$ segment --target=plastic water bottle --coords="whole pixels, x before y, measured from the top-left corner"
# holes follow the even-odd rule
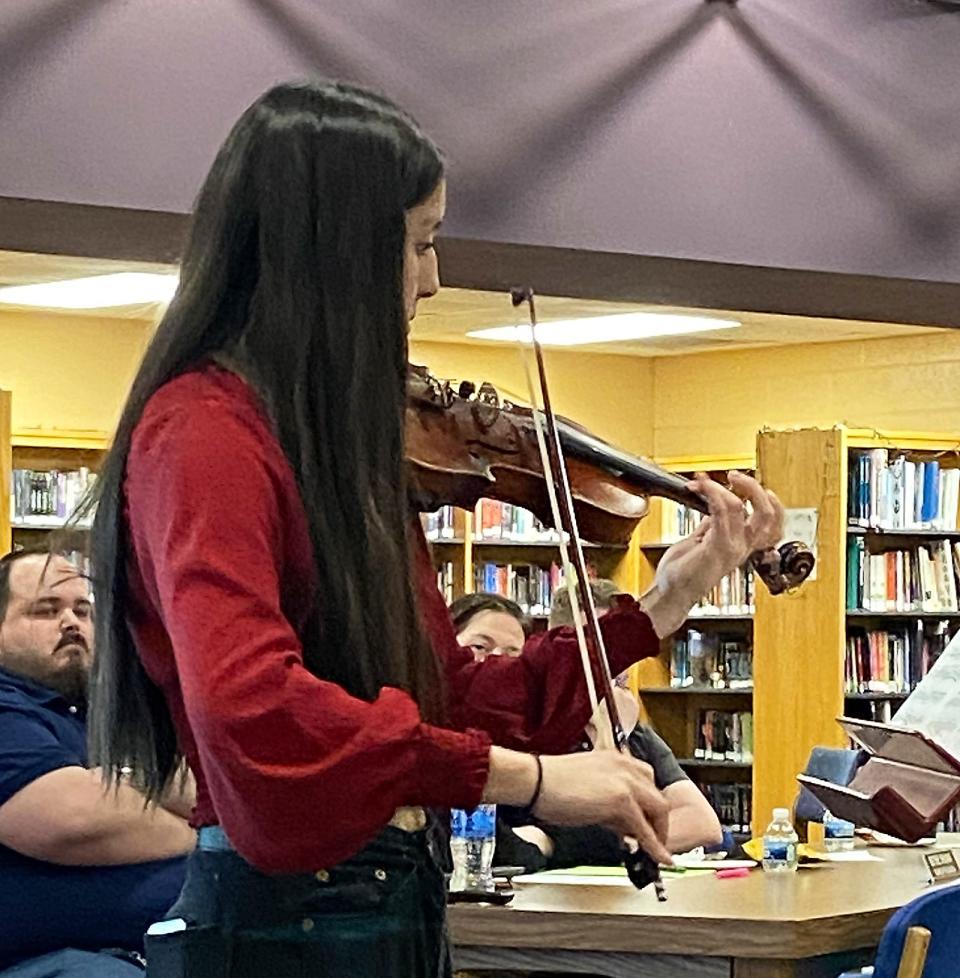
[[[449,890],[458,892],[467,891],[493,892],[495,888],[492,872],[492,865],[496,840],[496,804],[483,804],[470,811],[455,809],[451,811],[451,838],[450,843],[453,865],[453,871]]]
[[[854,824],[832,815],[829,811],[825,811],[823,818],[824,838],[824,848],[826,852],[840,852],[854,850]]]
[[[763,835],[763,870],[769,873],[791,873],[796,870],[798,859],[797,853],[798,837],[790,818],[789,810],[785,808],[776,808],[773,812],[773,819]]]

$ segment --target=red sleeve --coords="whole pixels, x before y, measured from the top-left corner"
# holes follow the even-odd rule
[[[493,656],[476,663],[471,653],[458,645],[448,612],[436,585],[436,577],[426,542],[420,531],[417,556],[421,605],[435,647],[444,660],[450,720],[457,729],[478,728],[487,732],[496,744],[513,749],[549,753],[567,752],[577,743],[592,713],[574,629],[563,627],[533,636],[526,643],[521,657]],[[661,643],[652,625],[635,600],[624,595],[616,608],[603,616],[600,623],[613,675],[618,675],[638,660],[659,654]]]
[[[283,533],[289,532],[292,480],[276,461],[279,451],[226,405],[210,404],[198,410],[174,410],[140,423],[130,452],[126,487],[131,533],[136,557],[171,642],[184,705],[214,807],[227,836],[246,859],[266,872],[307,871],[336,864],[361,849],[402,805],[470,807],[478,803],[487,777],[489,740],[478,732],[457,733],[425,724],[409,695],[387,687],[373,703],[362,701],[305,670],[299,638],[281,608]]]

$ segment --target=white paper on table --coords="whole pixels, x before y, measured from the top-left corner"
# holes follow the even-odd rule
[[[633,885],[627,876],[601,876],[563,875],[551,872],[547,873],[536,873],[520,875],[511,878],[511,884],[551,884],[568,885],[573,884],[597,886],[629,886]]]
[[[858,835],[866,841],[871,846],[900,848],[901,847],[916,848],[927,847],[936,844],[937,840],[933,837],[922,838],[912,843],[907,842],[894,836],[888,835],[873,829],[858,830]]]
[[[863,849],[856,849],[851,851],[831,852],[816,852],[816,858],[819,861],[836,862],[854,862],[883,861],[880,857],[871,854]]]

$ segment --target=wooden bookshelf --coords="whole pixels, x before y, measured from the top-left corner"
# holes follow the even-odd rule
[[[475,532],[479,523],[476,512],[457,509],[454,518],[454,535],[450,537],[428,538],[433,552],[434,564],[452,563],[454,567],[454,599],[475,590],[474,569],[480,563],[547,565],[560,561],[558,541],[546,539],[520,540],[478,537]],[[630,593],[637,593],[640,585],[640,549],[634,541],[626,545],[605,545],[582,540],[588,562],[595,567],[598,575],[611,578]],[[544,627],[548,618],[545,613],[530,615],[536,627]]]
[[[757,470],[762,482],[775,491],[788,509],[817,509],[817,574],[794,593],[772,598],[759,583],[755,588],[755,614],[692,614],[684,628],[753,635],[753,689],[719,689],[706,686],[670,687],[670,639],[663,643],[660,655],[639,664],[631,672],[631,685],[639,698],[644,719],[650,721],[698,783],[751,783],[753,831],[760,834],[774,807],[791,806],[798,792],[796,779],[814,746],[846,746],[846,740],[835,719],[842,714],[865,715],[888,704],[894,710],[905,697],[904,693],[845,693],[844,662],[848,627],[908,621],[950,620],[960,627],[960,612],[848,612],[846,605],[846,551],[848,535],[867,537],[871,545],[897,547],[939,539],[960,540],[960,531],[888,530],[850,526],[846,509],[850,450],[880,447],[925,455],[956,452],[960,444],[955,436],[861,432],[839,426],[824,430],[763,431],[758,434],[756,460],[704,458],[660,460],[675,472]],[[673,528],[665,523],[663,501],[653,498],[648,517],[643,520],[626,550],[607,552],[610,570],[603,571],[632,593],[641,593],[652,583],[659,559],[674,540]],[[753,711],[753,762],[707,761],[694,758],[697,719],[701,710]],[[465,514],[464,546],[480,553],[507,553],[515,542],[472,541],[472,514]],[[472,564],[465,561],[465,584],[472,588]],[[544,546],[538,543],[517,552],[531,553]]]
[[[753,766],[750,762],[695,759],[698,720],[702,711],[751,712],[755,690],[720,688],[703,685],[671,686],[671,656],[674,640],[690,629],[708,633],[727,633],[750,638],[753,633],[754,613],[693,612],[677,635],[664,640],[659,657],[639,663],[631,672],[631,686],[639,697],[642,719],[650,724],[666,742],[692,779],[705,785],[753,783]],[[652,498],[648,516],[639,526],[634,543],[639,553],[639,591],[643,591],[653,582],[658,564],[664,553],[679,537],[675,523],[675,509],[660,499]],[[756,467],[753,457],[692,456],[657,460],[659,464],[673,472],[691,475],[702,470],[720,478],[733,469],[750,472]],[[758,742],[754,733],[754,756]]]
[[[109,439],[105,432],[68,429],[24,429],[11,432],[9,439],[10,468],[4,473],[2,484],[5,488],[4,512],[8,517],[11,509],[9,498],[12,491],[12,471],[17,469],[73,471],[86,467],[94,472],[98,470],[108,447]],[[9,547],[43,546],[50,532],[62,528],[66,520],[53,516],[35,516],[13,521],[9,527]]]
[[[775,598],[759,590],[754,641],[764,652],[754,658],[755,709],[754,832],[760,831],[774,806],[789,806],[797,795],[796,774],[802,770],[813,746],[846,746],[846,740],[835,719],[844,713],[863,715],[876,704],[890,704],[894,710],[907,694],[883,692],[846,692],[844,668],[848,628],[887,624],[948,620],[960,626],[960,613],[934,611],[867,611],[847,608],[847,538],[864,537],[870,547],[894,549],[939,539],[960,540],[959,531],[916,529],[881,529],[850,524],[847,512],[851,451],[882,448],[923,458],[958,452],[957,436],[914,432],[879,432],[838,427],[760,432],[757,443],[758,467],[762,481],[776,491],[787,508],[815,508],[818,512],[816,579],[807,582],[796,593]]]

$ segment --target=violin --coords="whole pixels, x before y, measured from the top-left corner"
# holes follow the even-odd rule
[[[455,390],[451,383],[434,378],[424,366],[409,366],[406,417],[406,449],[416,507],[425,513],[446,504],[472,510],[481,498],[490,498],[527,508],[546,525],[555,525],[532,409],[500,399],[493,385],[461,382]],[[567,471],[577,524],[582,537],[596,544],[625,545],[649,509],[648,496],[662,496],[705,514],[709,511],[705,500],[687,487],[687,481],[650,461],[618,449],[567,419],[555,418]],[[778,549],[751,555],[749,562],[774,596],[796,588],[810,575],[815,557],[803,543],[787,542]]]
[[[614,700],[610,667],[588,581],[581,536],[598,543],[625,543],[647,511],[649,494],[661,495],[707,514],[710,506],[680,478],[643,459],[624,453],[553,412],[543,355],[536,334],[536,314],[532,289],[512,289],[513,306],[527,303],[542,409],[537,407],[538,396],[526,355],[521,353],[530,395],[530,408],[501,401],[492,385],[461,383],[457,390],[419,366],[409,369],[406,418],[406,449],[415,495],[422,510],[448,504],[471,509],[485,496],[525,507],[560,532],[559,547],[590,703],[604,721],[597,729],[596,746],[627,752],[627,740]],[[798,586],[811,573],[815,558],[802,543],[793,542],[750,556],[750,562],[773,595]],[[623,858],[628,877],[638,890],[653,884],[659,902],[668,897],[656,861],[632,839],[624,839]]]

